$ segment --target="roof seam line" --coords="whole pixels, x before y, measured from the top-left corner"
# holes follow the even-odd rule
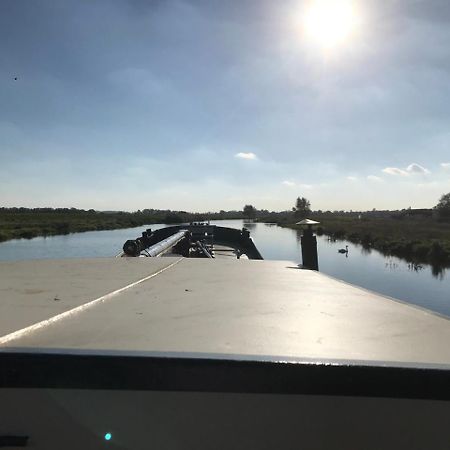
[[[160,274],[173,267],[185,258],[181,257],[176,261],[154,273],[116,290],[69,310],[36,323],[3,336],[0,336],[0,345],[3,345],[14,340],[18,339],[61,320],[70,317],[90,308],[97,304],[102,303],[133,287],[159,275]]]

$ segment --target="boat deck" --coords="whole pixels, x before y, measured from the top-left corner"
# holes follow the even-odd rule
[[[190,259],[168,258],[129,258],[50,261],[31,261],[0,263],[0,347],[6,349],[70,349],[78,351],[125,351],[193,354],[233,355],[238,358],[263,357],[323,361],[329,360],[364,361],[369,364],[420,365],[450,365],[450,319],[350,285],[317,272],[299,269],[294,263],[283,261],[271,261]]]
[[[227,449],[336,449],[397,450],[448,449],[450,405],[450,319],[361,289],[312,271],[301,269],[289,262],[221,259],[162,258],[126,258],[0,263],[0,404],[7,406],[0,409],[0,447],[25,446],[38,450],[124,449],[145,450],[151,447],[178,450]]]

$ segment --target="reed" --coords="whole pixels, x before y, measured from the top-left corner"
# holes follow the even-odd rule
[[[385,254],[400,257],[410,262],[419,263],[440,264],[444,266],[450,266],[450,222],[440,222],[431,218],[410,219],[406,218],[367,218],[330,216],[326,217],[313,217],[322,223],[317,229],[317,234],[324,234],[334,239],[347,240],[361,245],[367,249],[373,248]],[[296,224],[279,224],[291,228],[299,228]]]

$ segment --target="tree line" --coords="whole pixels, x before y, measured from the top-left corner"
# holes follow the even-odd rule
[[[317,210],[313,211],[311,208],[311,203],[306,197],[297,197],[294,206],[289,210],[276,212],[274,211],[270,212],[265,209],[258,210],[257,208],[250,204],[245,205],[243,209],[243,217],[249,219],[277,219],[285,222],[289,220],[301,220],[308,217],[309,215],[322,216],[371,216],[398,218],[402,218],[408,216],[418,215],[433,217],[437,219],[446,221],[450,219],[450,193],[442,195],[438,203],[435,207],[428,209],[412,209],[411,207],[400,210],[377,210],[374,208],[369,211],[362,211],[326,210],[328,211]]]
[[[270,211],[266,209],[258,209],[250,204],[245,205],[242,210],[196,213],[180,211],[153,209],[149,208],[133,212],[115,211],[97,211],[93,209],[88,210],[72,208],[44,208],[0,207],[0,241],[18,238],[30,238],[38,236],[47,236],[75,232],[114,229],[140,226],[157,223],[173,224],[190,222],[194,221],[243,219],[249,219],[286,225],[295,223],[307,217],[311,217],[320,220],[341,217],[364,219],[377,217],[401,219],[416,215],[428,216],[439,221],[450,221],[450,193],[442,195],[434,209],[418,210],[405,209],[400,211],[379,211],[375,210],[362,212],[354,211],[330,211],[312,210],[310,201],[304,197],[297,197],[291,209],[284,211]]]

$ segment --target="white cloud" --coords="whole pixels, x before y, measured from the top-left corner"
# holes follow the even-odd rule
[[[440,164],[443,169],[446,170],[450,170],[450,163],[442,163]]]
[[[255,154],[251,152],[246,153],[242,152],[240,152],[234,155],[236,156],[234,157],[249,160],[256,160],[257,158],[256,154]]]
[[[367,180],[377,182],[383,182],[383,179],[377,176],[372,175],[368,175],[370,176],[367,176]]]
[[[357,181],[357,177],[353,176],[348,176],[345,178],[349,181],[350,181],[354,182]]]
[[[292,188],[296,187],[303,190],[310,190],[314,188],[314,186],[310,184],[298,184],[292,181],[286,180],[281,183],[281,184],[288,187]]]
[[[429,174],[430,172],[429,170],[418,164],[414,163],[411,163],[406,169],[409,173],[414,174]]]
[[[395,176],[406,176],[418,174],[429,174],[430,172],[429,170],[420,165],[416,163],[412,163],[409,165],[404,169],[395,167],[387,167],[381,171],[384,173]]]
[[[406,176],[408,175],[408,172],[402,169],[394,167],[387,167],[381,171],[387,174],[397,176],[395,175]]]

